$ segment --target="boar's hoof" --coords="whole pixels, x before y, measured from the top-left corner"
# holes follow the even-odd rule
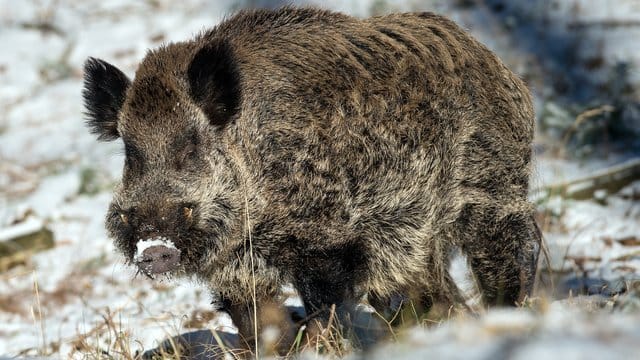
[[[157,245],[146,248],[136,261],[137,266],[146,274],[158,274],[167,272],[175,269],[178,267],[180,260],[180,252],[179,250],[162,245]]]

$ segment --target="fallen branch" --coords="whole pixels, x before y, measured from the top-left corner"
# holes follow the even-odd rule
[[[558,196],[571,199],[580,200],[592,199],[597,190],[603,190],[610,195],[617,192],[624,187],[633,182],[640,179],[640,158],[636,158],[618,165],[607,168],[585,177],[561,183],[549,185],[541,188],[536,191],[544,197]]]

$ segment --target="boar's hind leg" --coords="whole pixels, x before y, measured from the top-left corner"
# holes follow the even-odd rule
[[[517,305],[530,295],[533,288],[541,239],[541,235],[533,216],[533,212],[528,204],[521,200],[521,205],[501,210],[491,206],[474,205],[468,204],[464,207],[459,222],[460,228],[463,233],[462,249],[466,254],[486,305]]]

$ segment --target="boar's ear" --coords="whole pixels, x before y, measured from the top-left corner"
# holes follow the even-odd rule
[[[206,46],[197,52],[189,66],[187,75],[190,88],[190,94],[194,101],[203,111],[212,125],[221,127],[228,123],[233,115],[237,114],[241,99],[240,84],[240,78],[231,48],[227,43],[220,41]]]
[[[117,139],[119,136],[117,129],[117,123],[118,115],[124,102],[126,91],[130,84],[130,81],[125,74],[112,65],[102,60],[94,58],[89,58],[84,65],[84,86],[82,94],[86,111],[87,123],[91,132],[98,135],[98,139],[107,141]]]

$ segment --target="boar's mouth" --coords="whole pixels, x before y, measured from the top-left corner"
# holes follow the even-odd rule
[[[180,265],[180,250],[176,248],[174,244],[170,239],[163,237],[157,237],[138,241],[136,245],[136,252],[133,258],[134,262],[143,273],[154,279],[154,275],[166,273],[176,270]]]

